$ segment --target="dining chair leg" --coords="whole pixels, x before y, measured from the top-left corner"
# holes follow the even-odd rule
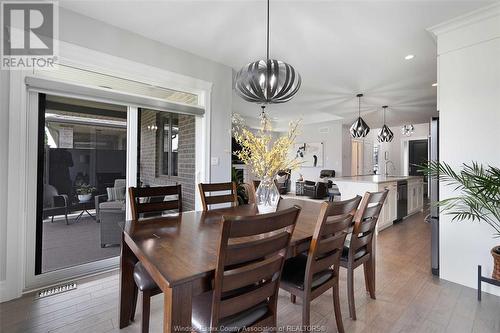
[[[370,260],[370,264],[371,270],[370,268],[371,274],[371,278],[373,289],[373,293],[375,298],[376,284],[376,265],[375,256],[373,252],[372,255],[371,253],[372,259]]]
[[[337,280],[333,287],[333,293],[332,291],[333,297],[333,301],[335,318],[338,332],[340,333],[344,333],[343,320],[342,321],[341,308],[339,296],[339,282],[337,277]]]
[[[371,298],[376,300],[375,291],[375,282],[374,271],[373,262],[370,260],[363,264],[363,266],[365,273],[365,282]]]
[[[305,296],[302,300],[303,304],[302,305],[302,325],[308,332],[308,327],[310,324],[310,302],[308,298],[308,297]]]
[[[145,291],[142,292],[143,299],[142,304],[142,333],[148,333],[149,331],[150,310],[150,305],[151,293],[149,290]]]
[[[137,286],[134,286],[134,295],[132,300],[131,313],[130,320],[133,321],[134,321],[135,317],[137,301],[138,297],[138,290]]]
[[[367,293],[370,293],[371,288],[370,287],[370,280],[369,269],[367,264],[366,261],[363,265],[364,274],[365,282],[365,288]]]
[[[291,303],[295,304],[296,302],[296,295],[290,294],[290,297]]]
[[[355,306],[354,299],[354,270],[352,267],[348,267],[347,271],[348,295],[349,311],[351,319],[356,320]]]

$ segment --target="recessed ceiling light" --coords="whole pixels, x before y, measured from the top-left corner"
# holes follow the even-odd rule
[[[437,87],[438,85],[438,83],[433,83],[432,85],[433,87]]]
[[[408,54],[410,55],[405,56],[405,60],[410,60],[414,58],[415,56],[412,54]]]

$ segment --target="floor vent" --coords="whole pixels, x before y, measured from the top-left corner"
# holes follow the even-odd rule
[[[63,284],[45,289],[42,290],[37,292],[37,296],[36,298],[38,299],[46,297],[51,296],[65,292],[76,289],[77,287],[77,283],[75,282],[69,282],[64,284]]]

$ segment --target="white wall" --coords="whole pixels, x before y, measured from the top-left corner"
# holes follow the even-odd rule
[[[297,143],[310,142],[323,142],[324,154],[322,167],[303,167],[292,172],[291,178],[292,182],[292,192],[295,188],[295,181],[299,178],[299,174],[302,174],[306,180],[311,180],[316,181],[319,177],[320,171],[323,169],[332,169],[336,171],[336,177],[342,176],[342,123],[338,121],[323,122],[325,123],[306,125],[302,126],[300,135],[298,136],[296,141]],[[321,131],[329,131],[326,133],[321,133]]]
[[[394,134],[393,141],[385,143],[379,143],[377,137],[380,130],[379,128],[371,129],[367,137],[367,140],[372,141],[376,145],[380,145],[379,161],[381,174],[385,173],[384,164],[384,156],[387,151],[387,158],[394,163],[394,169],[389,165],[389,174],[394,175],[404,175],[404,157],[408,152],[403,149],[404,143],[410,140],[424,139],[428,138],[429,128],[429,123],[425,123],[421,124],[414,124],[415,129],[413,134],[409,137],[405,136],[401,133],[401,126],[389,127]]]
[[[500,4],[493,7],[430,29],[437,35],[438,53],[438,103],[440,110],[440,159],[458,169],[462,163],[475,161],[496,166],[500,166],[500,149],[498,144],[500,135]],[[499,244],[500,240],[492,237],[493,229],[482,223],[466,221],[458,223],[452,222],[449,215],[440,214],[440,272],[441,278],[475,288],[477,283],[477,264],[483,265],[483,275],[491,275],[493,263],[490,251],[492,247]],[[441,200],[457,194],[451,188],[441,185],[440,190]],[[485,285],[483,289],[500,296],[500,288]]]
[[[342,128],[342,176],[351,176],[351,169],[352,143],[352,138],[349,131],[350,126],[348,125],[343,125]]]

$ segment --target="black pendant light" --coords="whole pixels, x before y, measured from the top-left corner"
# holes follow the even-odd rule
[[[356,121],[351,125],[350,130],[351,135],[353,138],[357,138],[364,137],[369,133],[370,129],[366,122],[361,118],[360,113],[361,107],[360,105],[361,97],[363,97],[363,94],[359,94],[357,95],[358,99],[358,117]]]
[[[261,60],[247,64],[237,73],[235,81],[235,89],[238,95],[248,102],[252,102],[260,104],[268,104],[283,103],[288,101],[296,94],[300,87],[301,83],[301,77],[291,65],[279,60],[270,59],[269,54],[269,0],[267,2],[267,49],[266,60]]]
[[[386,124],[385,116],[387,107],[389,106],[382,106],[383,110],[383,122],[384,122],[383,126],[379,132],[378,137],[378,141],[381,142],[390,142],[393,140],[394,134]]]

